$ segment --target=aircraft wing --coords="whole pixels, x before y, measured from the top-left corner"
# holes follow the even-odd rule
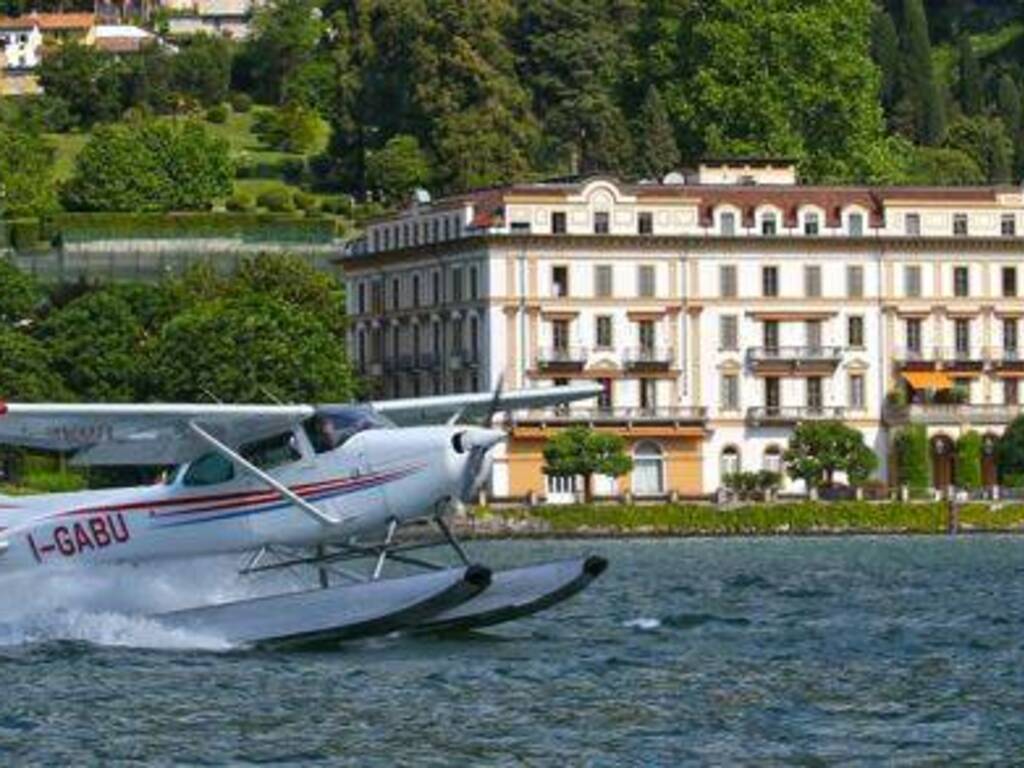
[[[73,463],[97,465],[173,465],[192,460],[210,451],[210,447],[189,430],[189,423],[195,423],[226,444],[234,446],[276,434],[313,415],[314,407],[306,405],[105,404],[0,404],[0,445],[4,445],[74,453]]]
[[[504,392],[499,395],[496,405],[494,393],[487,392],[446,395],[417,398],[376,401],[371,404],[373,408],[401,426],[443,423],[456,414],[461,414],[460,418],[470,418],[483,416],[493,407],[496,412],[503,412],[543,408],[598,396],[602,391],[600,384],[585,383],[579,384],[528,389]]]

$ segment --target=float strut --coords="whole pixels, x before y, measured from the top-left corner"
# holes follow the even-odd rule
[[[372,580],[378,580],[382,572],[388,553],[388,549],[392,542],[398,524],[396,519],[392,519],[389,524],[385,540],[383,544],[373,573]]]
[[[329,575],[328,571],[325,567],[321,566],[317,568],[318,572],[319,585],[321,589],[329,589]],[[315,552],[317,559],[321,561],[326,558],[326,549],[324,544],[317,545]]]
[[[471,563],[466,553],[454,535],[445,521],[442,516],[436,516],[435,521],[445,538],[457,553],[464,565],[470,565]]]

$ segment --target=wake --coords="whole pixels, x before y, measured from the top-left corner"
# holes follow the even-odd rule
[[[225,651],[233,647],[223,638],[183,629],[167,627],[149,616],[170,611],[255,596],[273,590],[267,583],[243,579],[236,574],[237,559],[220,557],[171,562],[61,569],[12,575],[0,581],[0,648],[58,641],[80,641],[105,646],[151,649]]]

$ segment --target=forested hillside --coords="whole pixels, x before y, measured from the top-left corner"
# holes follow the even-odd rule
[[[244,43],[191,43],[173,58],[164,51],[113,64],[75,51],[43,63],[44,98],[17,119],[0,109],[9,124],[38,121],[66,147],[61,137],[122,118],[188,114],[223,124],[224,102],[250,97],[267,109],[253,125],[270,149],[298,153],[308,190],[352,193],[357,199],[396,200],[417,185],[448,192],[512,181],[598,171],[648,179],[708,156],[765,155],[795,158],[806,181],[833,182],[967,184],[1018,180],[1024,170],[1021,106],[1024,53],[1024,2],[1011,0],[465,0],[271,0],[255,16],[252,39]],[[10,12],[73,6],[79,0],[0,0]],[[65,206],[76,204],[65,188],[60,197]]]

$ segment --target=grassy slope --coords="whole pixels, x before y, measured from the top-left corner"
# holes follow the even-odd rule
[[[228,121],[223,124],[204,123],[210,132],[225,139],[229,144],[234,157],[245,157],[255,163],[274,165],[290,159],[303,159],[303,155],[277,151],[262,146],[256,136],[252,133],[253,113],[234,113],[229,110]],[[49,134],[48,137],[56,146],[56,163],[55,176],[58,181],[67,180],[72,174],[76,157],[88,139],[88,133],[69,133],[65,134]],[[293,190],[299,189],[278,178],[257,178],[253,179],[236,179],[235,184],[236,191],[242,191],[254,197],[266,190],[287,186]],[[328,127],[323,123],[317,143],[310,155],[318,154],[326,148],[328,137]]]

